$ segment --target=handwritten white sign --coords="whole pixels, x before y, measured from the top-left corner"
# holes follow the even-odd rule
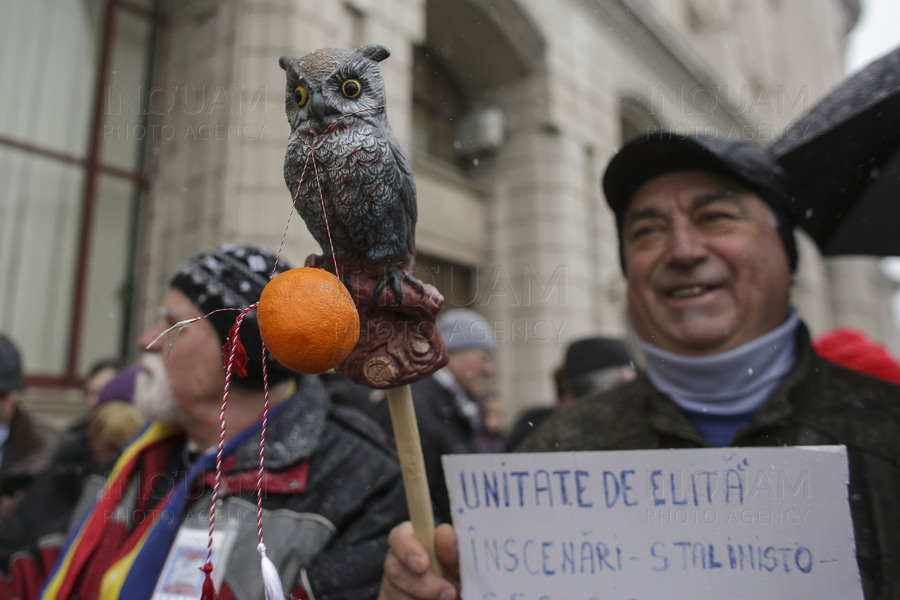
[[[517,454],[450,455],[443,458],[459,548],[463,597],[467,600],[644,600],[789,598],[793,600],[831,598],[862,599],[848,499],[848,463],[844,446],[786,447]]]

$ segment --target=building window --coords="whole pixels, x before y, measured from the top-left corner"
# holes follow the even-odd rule
[[[421,281],[433,285],[444,297],[444,308],[471,306],[475,300],[475,270],[470,267],[436,257],[419,253],[417,256],[413,271],[413,275]]]
[[[146,111],[126,109],[113,101],[120,91],[130,97],[146,91],[157,24],[154,1],[96,0],[7,0],[0,24],[0,51],[5,58],[0,78],[0,171],[5,190],[0,205],[0,329],[12,337],[22,350],[26,375],[32,385],[76,385],[86,366],[101,356],[124,355],[137,207],[150,182],[142,170]]]
[[[451,73],[428,46],[419,46],[414,49],[413,60],[413,150],[455,164],[457,160],[456,148],[458,119],[465,113],[465,96],[461,89],[455,82]]]

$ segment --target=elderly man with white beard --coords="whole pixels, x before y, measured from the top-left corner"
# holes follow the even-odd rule
[[[288,269],[270,251],[246,246],[224,245],[194,257],[177,270],[162,301],[159,320],[139,339],[145,371],[138,376],[134,402],[151,423],[125,448],[104,485],[85,492],[83,513],[74,515],[68,539],[40,540],[40,552],[21,553],[13,557],[8,585],[21,596],[48,599],[136,599],[209,597],[203,589],[210,511],[220,433],[220,412],[226,380],[223,346],[240,310],[255,303],[272,274]],[[319,377],[294,374],[268,357],[266,372],[270,402],[261,493],[261,517],[267,557],[271,559],[285,592],[299,598],[375,598],[382,574],[381,565],[390,529],[407,517],[399,465],[377,426],[358,411],[332,404]],[[260,437],[265,397],[260,336],[252,311],[241,324],[240,337],[247,354],[246,373],[230,378],[221,476],[216,505],[213,579],[219,598],[263,599],[266,594],[258,551],[257,518],[257,475],[260,468]],[[171,340],[163,333],[182,321],[192,321]]]

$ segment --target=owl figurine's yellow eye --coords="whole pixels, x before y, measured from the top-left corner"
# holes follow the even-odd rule
[[[308,94],[306,90],[302,85],[298,85],[294,92],[294,99],[298,106],[302,107],[307,103],[308,99]]]
[[[355,79],[349,79],[344,81],[341,87],[342,92],[346,98],[351,99],[355,98],[360,94],[362,89],[361,85],[359,81]]]

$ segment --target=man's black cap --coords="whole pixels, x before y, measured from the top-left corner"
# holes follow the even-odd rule
[[[735,141],[704,135],[681,135],[669,132],[654,132],[631,139],[610,161],[603,177],[602,185],[608,204],[615,213],[620,239],[620,257],[624,271],[622,236],[623,219],[629,202],[638,189],[654,177],[677,171],[698,170],[720,175],[745,186],[757,194],[771,207],[777,218],[779,232],[788,257],[791,270],[796,270],[797,253],[793,221],[790,217],[790,195],[786,173],[774,157],[765,149],[745,141]]]
[[[603,337],[590,337],[573,341],[566,349],[564,364],[564,370],[567,376],[576,377],[585,373],[617,367],[629,366],[633,364],[633,359],[627,343],[623,340],[617,338]]]

